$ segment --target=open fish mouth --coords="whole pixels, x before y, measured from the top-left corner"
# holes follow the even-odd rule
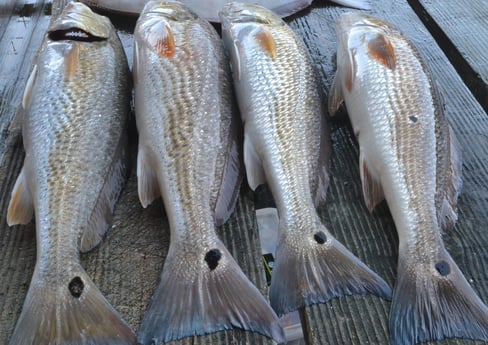
[[[48,35],[49,39],[53,41],[62,41],[67,40],[71,41],[90,42],[94,42],[103,41],[107,39],[104,37],[99,37],[91,34],[81,29],[77,28],[69,28],[69,29],[49,31]]]

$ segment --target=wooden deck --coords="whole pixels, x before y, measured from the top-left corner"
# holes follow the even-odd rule
[[[482,300],[488,303],[488,105],[488,4],[485,0],[455,1],[409,0],[385,1],[373,0],[373,9],[370,13],[393,23],[414,41],[424,55],[444,95],[447,116],[462,146],[464,161],[464,185],[459,201],[459,220],[455,228],[444,236],[446,247]],[[9,228],[6,223],[6,212],[12,188],[23,162],[23,152],[19,121],[12,121],[19,110],[23,89],[34,58],[50,19],[51,13],[57,13],[64,4],[64,0],[3,0],[0,4],[0,296],[0,345],[7,344],[21,310],[35,264],[36,254],[34,224]],[[82,255],[83,266],[106,297],[132,327],[137,330],[158,281],[169,243],[169,232],[161,201],[143,210],[137,198],[136,179],[133,172],[117,206],[112,227],[102,244],[90,253]],[[327,202],[319,211],[324,223],[340,241],[393,286],[395,281],[398,241],[395,228],[387,207],[384,203],[371,216],[363,203],[358,165],[358,148],[346,116],[332,118],[332,138],[333,142],[332,175]],[[390,303],[370,296],[341,298],[301,311],[306,345],[388,344],[388,314]],[[231,220],[218,231],[224,241],[250,279],[266,294],[267,290],[260,254],[255,209],[269,198],[266,192],[255,194],[243,185],[237,208]],[[334,21],[340,14],[351,10],[317,0],[312,7],[286,20],[306,43],[317,67],[322,85],[327,93],[333,76],[335,44]],[[232,330],[201,337],[188,338],[171,344],[273,344],[270,340],[249,332]],[[114,16],[131,62],[132,58],[131,28],[134,21]],[[467,340],[452,339],[434,343],[454,345],[483,344]]]

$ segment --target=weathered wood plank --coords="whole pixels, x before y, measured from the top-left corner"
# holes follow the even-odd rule
[[[50,18],[47,14],[51,11],[51,1],[43,0],[32,1],[20,0],[16,1],[8,1],[0,7],[0,130],[0,160],[5,150],[5,143],[8,132],[8,125],[17,112],[18,105],[23,93],[23,89],[32,65],[32,61],[40,46]]]
[[[412,7],[432,34],[441,48],[484,109],[488,112],[488,2],[483,0],[475,0],[467,2],[451,0],[442,1],[422,0],[408,0]]]
[[[461,144],[464,156],[464,188],[459,201],[459,220],[456,228],[444,236],[446,247],[481,298],[488,303],[487,251],[488,237],[484,229],[488,215],[488,149],[485,144],[488,133],[488,118],[427,30],[405,1],[379,1],[373,1],[373,11],[369,12],[394,24],[413,40],[425,56],[434,76],[438,80],[446,101],[446,113]],[[396,273],[397,239],[395,228],[387,207],[384,203],[370,216],[364,205],[359,174],[357,145],[347,120],[335,117],[332,121],[332,136],[334,152],[332,158],[332,177],[327,202],[319,211],[325,223],[341,242],[389,282],[393,285]],[[309,344],[389,344],[388,319],[389,303],[378,298],[368,297],[346,297],[306,309],[304,316]],[[324,89],[328,92],[334,73],[334,55],[336,48],[334,21],[340,14],[350,10],[334,6],[316,5],[312,9],[290,19],[289,23],[305,41],[317,66]],[[438,344],[482,344],[465,340],[444,340]]]

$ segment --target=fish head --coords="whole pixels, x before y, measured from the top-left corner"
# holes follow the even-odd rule
[[[391,70],[396,69],[396,55],[393,42],[401,33],[394,27],[388,23],[374,17],[360,13],[347,13],[340,16],[337,22],[336,31],[338,41],[337,56],[337,65],[338,72],[343,78],[343,84],[348,91],[351,91],[357,78],[364,74],[361,72],[373,61],[382,65]]]
[[[233,26],[239,26],[239,24],[249,24],[269,26],[281,26],[285,25],[282,19],[272,11],[259,5],[237,2],[230,2],[223,7],[219,14],[221,18],[223,29],[232,27]]]
[[[179,2],[167,1],[149,1],[145,6],[138,20],[134,34],[137,42],[142,42],[151,50],[161,57],[170,58],[175,56],[176,49],[175,37],[176,27],[182,25],[184,26],[191,22],[195,22],[200,20],[196,14],[186,6]]]
[[[225,47],[229,54],[235,82],[240,80],[242,66],[245,65],[246,53],[255,50],[262,52],[264,56],[272,59],[276,57],[277,47],[274,37],[274,33],[279,29],[286,28],[286,24],[280,17],[270,10],[258,5],[236,2],[232,2],[225,5],[220,12],[222,27],[222,36]]]
[[[110,39],[109,38],[114,29],[110,21],[107,17],[95,13],[87,6],[78,2],[70,2],[65,7],[60,15],[56,20],[52,22],[48,29],[48,38],[52,41],[70,40],[73,41],[85,41],[90,42]]]

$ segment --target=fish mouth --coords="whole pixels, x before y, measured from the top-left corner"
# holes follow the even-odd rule
[[[68,39],[83,41],[85,36],[86,41],[91,41],[107,39],[109,38],[113,28],[111,22],[107,17],[96,14],[85,5],[81,3],[73,2],[69,2],[63,10],[59,18],[52,23],[48,30],[49,37],[53,36],[55,40]],[[66,36],[66,38],[61,37]]]
[[[55,30],[48,32],[48,38],[52,41],[65,41],[65,40],[69,41],[92,42],[97,42],[106,40],[106,37],[101,37],[95,36],[81,29],[75,27],[71,28],[59,30]]]

